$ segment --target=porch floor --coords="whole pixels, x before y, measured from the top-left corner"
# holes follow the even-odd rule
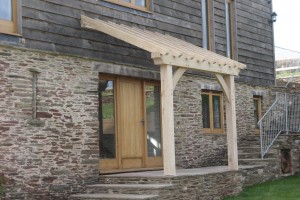
[[[186,176],[203,175],[219,173],[222,173],[231,171],[233,170],[229,170],[228,166],[214,166],[210,167],[197,168],[187,169],[177,169],[176,172],[176,176]],[[151,171],[135,172],[123,173],[104,175],[100,175],[106,177],[167,177],[165,176],[164,176],[164,172],[163,170],[159,170],[157,171]],[[262,165],[239,165],[239,170],[248,169],[259,167]]]

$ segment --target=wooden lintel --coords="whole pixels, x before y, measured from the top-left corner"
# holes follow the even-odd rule
[[[222,75],[221,74],[217,74],[217,72],[215,75],[217,79],[223,90],[223,91],[225,94],[227,101],[229,102],[231,101],[230,96],[229,89]]]
[[[177,68],[173,75],[173,90],[175,90],[175,88],[179,80],[187,69],[185,68],[180,67],[178,68]]]
[[[225,75],[238,75],[240,71],[240,67],[228,66],[222,66],[217,62],[209,62],[208,59],[203,58],[203,59],[196,58],[192,59],[187,58],[187,59],[178,56],[174,56],[171,54],[166,54],[152,53],[151,57],[156,65],[171,65],[179,67],[183,67],[189,69],[197,70],[205,72],[222,74]]]

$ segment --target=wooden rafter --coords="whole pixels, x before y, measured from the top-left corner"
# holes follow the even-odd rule
[[[162,122],[162,130],[164,153],[164,171],[165,175],[176,175],[175,158],[174,123],[173,96],[173,91],[177,83],[186,70],[189,69],[206,72],[214,73],[224,92],[227,98],[226,105],[227,136],[228,146],[228,161],[229,169],[234,170],[238,170],[237,143],[236,120],[235,111],[234,76],[238,75],[241,69],[245,69],[245,65],[236,61],[199,47],[187,42],[171,36],[114,23],[90,18],[85,16],[81,16],[81,27],[96,30],[105,33],[149,52],[155,64],[160,66],[161,82]],[[172,75],[172,70],[173,66],[178,68]]]
[[[118,24],[111,22],[107,22],[97,19],[93,19],[85,16],[81,16],[81,27],[96,30],[107,34],[131,44],[152,53],[152,57],[157,65],[162,65],[160,64],[182,67],[214,73],[233,75],[238,75],[239,71],[247,67],[244,64],[199,47],[187,42],[168,35],[158,33]]]

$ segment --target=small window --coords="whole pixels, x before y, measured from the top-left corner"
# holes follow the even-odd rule
[[[236,59],[235,52],[235,36],[236,32],[235,21],[235,1],[233,0],[225,0],[225,4],[226,22],[226,55],[227,57],[232,59]]]
[[[151,6],[152,0],[104,0],[110,2],[117,4],[119,4],[124,6],[129,7],[140,10],[147,11],[151,11],[152,4]]]
[[[223,133],[224,126],[223,125],[224,118],[223,111],[223,106],[222,93],[215,92],[211,91],[203,91],[201,97],[202,95],[202,112],[203,124],[204,132],[207,133]]]
[[[0,3],[0,33],[11,34],[16,34],[18,33],[17,20],[17,0],[1,0]]]
[[[212,17],[213,17],[211,9],[213,8],[213,0],[202,0],[201,5],[202,3],[202,32],[203,48],[210,50],[213,50],[213,30],[212,25],[213,27],[212,20],[213,22]]]
[[[260,132],[259,129],[258,123],[261,118],[262,114],[261,116],[261,104],[262,100],[261,96],[255,96],[253,97],[254,109],[254,118],[255,132],[258,133]]]

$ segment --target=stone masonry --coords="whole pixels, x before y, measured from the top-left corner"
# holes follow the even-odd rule
[[[98,96],[97,91],[99,70],[121,74],[126,71],[121,67],[119,71],[107,64],[96,60],[13,47],[0,46],[0,108],[1,112],[0,121],[0,173],[3,173],[7,180],[6,188],[6,199],[66,199],[70,194],[77,193],[83,190],[85,185],[97,182],[99,171],[98,111]],[[207,134],[202,132],[202,120],[201,89],[208,89],[221,90],[216,81],[217,80],[186,74],[179,81],[174,93],[176,156],[177,166],[183,168],[194,168],[223,165],[227,163],[225,158],[227,153],[226,133],[214,134]],[[253,112],[253,95],[261,95],[263,99],[263,111],[267,109],[271,102],[269,97],[270,89],[265,87],[236,83],[236,104],[238,139],[253,135],[255,131]],[[37,104],[36,119],[33,113],[33,86],[33,73],[37,73]],[[145,78],[157,79],[157,72],[149,72],[144,69]],[[140,71],[134,69],[139,76]]]
[[[218,85],[217,81],[210,79],[197,77],[190,75],[184,75],[179,81],[174,91],[175,130],[176,154],[176,161],[178,166],[185,168],[213,166],[227,165],[226,157],[227,153],[226,123],[224,133],[213,134],[203,133],[202,120],[202,116],[201,89],[209,89],[222,91]],[[252,86],[238,82],[235,84],[236,90],[236,100],[237,128],[238,140],[239,140],[255,135],[254,110],[253,95],[257,95],[262,96],[262,113],[266,110],[272,102],[269,96],[270,88],[258,86]],[[226,97],[223,94],[223,103]]]
[[[98,121],[97,114],[98,102],[97,89],[98,73],[92,73],[93,62],[79,58],[22,49],[0,47],[0,108],[1,112],[0,121],[0,170],[9,181],[5,187],[7,199],[65,199],[69,193],[79,192],[82,186],[96,181],[98,173],[98,157],[99,152],[98,137]],[[38,71],[37,88],[37,119],[32,119],[32,70]]]

